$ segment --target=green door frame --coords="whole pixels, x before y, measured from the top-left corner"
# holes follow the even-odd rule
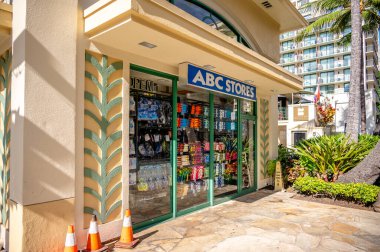
[[[152,69],[133,64],[131,64],[129,69],[141,72],[172,80],[172,106],[173,110],[172,121],[171,161],[172,171],[172,182],[170,198],[171,204],[171,213],[138,223],[134,224],[133,227],[136,231],[142,230],[162,222],[211,206],[222,203],[249,193],[253,192],[257,190],[257,140],[257,101],[254,102],[254,115],[242,115],[241,109],[242,103],[241,99],[237,98],[238,102],[238,153],[242,153],[242,120],[253,120],[255,125],[254,134],[254,150],[255,154],[254,181],[253,187],[242,191],[242,159],[241,155],[238,155],[238,171],[237,192],[231,195],[219,198],[214,198],[214,94],[210,92],[209,96],[210,112],[209,116],[210,130],[210,148],[209,183],[208,202],[203,203],[183,210],[177,211],[177,131],[177,127],[176,123],[177,119],[177,90],[178,78],[177,76],[165,73]]]
[[[171,151],[170,158],[171,156],[172,176],[172,184],[170,192],[171,213],[156,217],[152,219],[138,223],[134,224],[133,227],[136,231],[142,230],[162,222],[176,217],[176,197],[173,196],[176,195],[176,186],[177,178],[176,174],[177,158],[177,151]],[[149,74],[168,79],[172,80],[172,104],[177,104],[177,86],[178,78],[177,76],[165,73],[152,69],[133,64],[130,65],[130,70],[133,70]],[[171,150],[177,150],[177,129],[176,125],[177,117],[177,106],[173,106],[172,131]]]

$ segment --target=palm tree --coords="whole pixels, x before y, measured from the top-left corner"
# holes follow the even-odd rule
[[[326,14],[307,27],[301,36],[303,36],[321,28],[328,23],[332,23],[332,31],[336,33],[341,32],[351,21],[351,33],[346,35],[342,40],[351,41],[351,78],[349,96],[349,105],[347,119],[347,128],[346,132],[353,141],[358,141],[359,125],[359,117],[360,107],[365,103],[363,79],[363,58],[362,43],[363,36],[362,31],[365,31],[377,28],[380,23],[380,18],[378,14],[380,10],[380,0],[319,0],[310,4],[315,6],[317,11],[325,11]],[[365,159],[354,168],[339,177],[337,181],[345,183],[350,182],[362,182],[372,184],[379,178],[380,170],[380,140],[375,147]],[[380,210],[380,192],[379,194],[375,209]]]
[[[318,0],[304,6],[303,8],[311,8],[314,12],[322,14],[326,13],[313,22],[298,35],[297,40],[300,40],[306,36],[320,30],[328,24],[332,24],[331,28],[331,32],[338,34],[342,33],[351,23],[352,31],[344,35],[340,41],[342,45],[352,44],[351,49],[352,62],[351,67],[351,79],[349,95],[349,104],[347,120],[347,127],[346,132],[353,141],[357,141],[360,127],[362,133],[366,133],[366,118],[365,97],[363,75],[363,66],[362,33],[365,31],[372,31],[377,28],[380,21],[380,17],[378,14],[380,10],[380,0]],[[356,11],[357,4],[360,7]],[[358,115],[361,115],[360,120]]]

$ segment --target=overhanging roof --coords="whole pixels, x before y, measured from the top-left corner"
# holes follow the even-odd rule
[[[281,33],[293,30],[301,29],[309,24],[306,20],[289,0],[252,0],[257,5],[273,19],[280,25],[280,31]],[[264,5],[263,2],[268,2],[271,7],[267,8],[268,5]]]
[[[288,93],[302,90],[302,79],[288,72],[278,65],[216,30],[164,0],[152,0],[148,1],[138,0],[125,1],[117,0],[102,0],[84,10],[85,26],[85,33],[93,42],[144,57],[155,61],[159,60],[165,64],[176,67],[183,62],[191,62],[197,65],[213,65],[216,71],[240,80],[253,80],[256,87],[258,95],[268,95],[274,93]],[[138,44],[145,41],[158,46],[153,49],[148,49]]]

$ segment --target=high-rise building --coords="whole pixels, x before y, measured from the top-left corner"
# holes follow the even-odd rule
[[[336,132],[345,132],[346,116],[348,105],[348,95],[350,84],[351,45],[340,45],[339,40],[352,29],[348,26],[340,35],[330,32],[331,25],[327,25],[318,31],[306,37],[300,42],[296,42],[296,37],[300,30],[291,31],[280,35],[280,50],[281,56],[280,65],[289,71],[302,77],[303,81],[304,91],[297,94],[279,95],[279,131],[280,137],[279,142],[285,145],[293,145],[300,139],[323,134],[324,129],[316,126],[315,121],[315,107],[313,103],[313,94],[319,84],[322,96],[329,98],[333,106],[337,109],[333,124],[332,130]],[[377,113],[376,103],[378,99],[375,89],[379,84],[376,77],[378,73],[378,34],[376,30],[365,33],[363,41],[364,73],[367,122],[367,133],[374,133]],[[313,0],[291,0],[294,5],[309,22],[313,22],[323,14],[314,12],[309,8],[303,6]]]

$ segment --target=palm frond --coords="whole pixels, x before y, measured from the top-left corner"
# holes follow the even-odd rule
[[[350,45],[351,41],[351,32],[346,34],[338,41],[338,45],[346,46]]]
[[[316,13],[332,11],[343,6],[343,7],[347,7],[347,5],[350,5],[350,0],[317,0],[319,1],[310,2],[302,6],[300,9],[304,9],[311,8],[314,13]]]
[[[351,10],[350,8],[346,8],[342,10],[342,15],[337,18],[333,24],[331,28],[331,32],[335,33],[335,34],[343,32],[344,30],[348,25],[351,19]]]
[[[319,18],[314,22],[309,25],[297,35],[296,40],[298,42],[299,42],[305,37],[314,33],[319,30],[320,30],[326,25],[330,23],[335,23],[337,19],[342,18],[340,17],[347,14],[347,9],[343,9],[325,15]]]
[[[377,8],[369,7],[371,8],[366,8],[362,13],[362,17],[364,21],[363,30],[367,31],[372,30],[377,28],[377,27],[380,23],[380,18],[379,14],[378,14],[380,10],[376,9]]]

